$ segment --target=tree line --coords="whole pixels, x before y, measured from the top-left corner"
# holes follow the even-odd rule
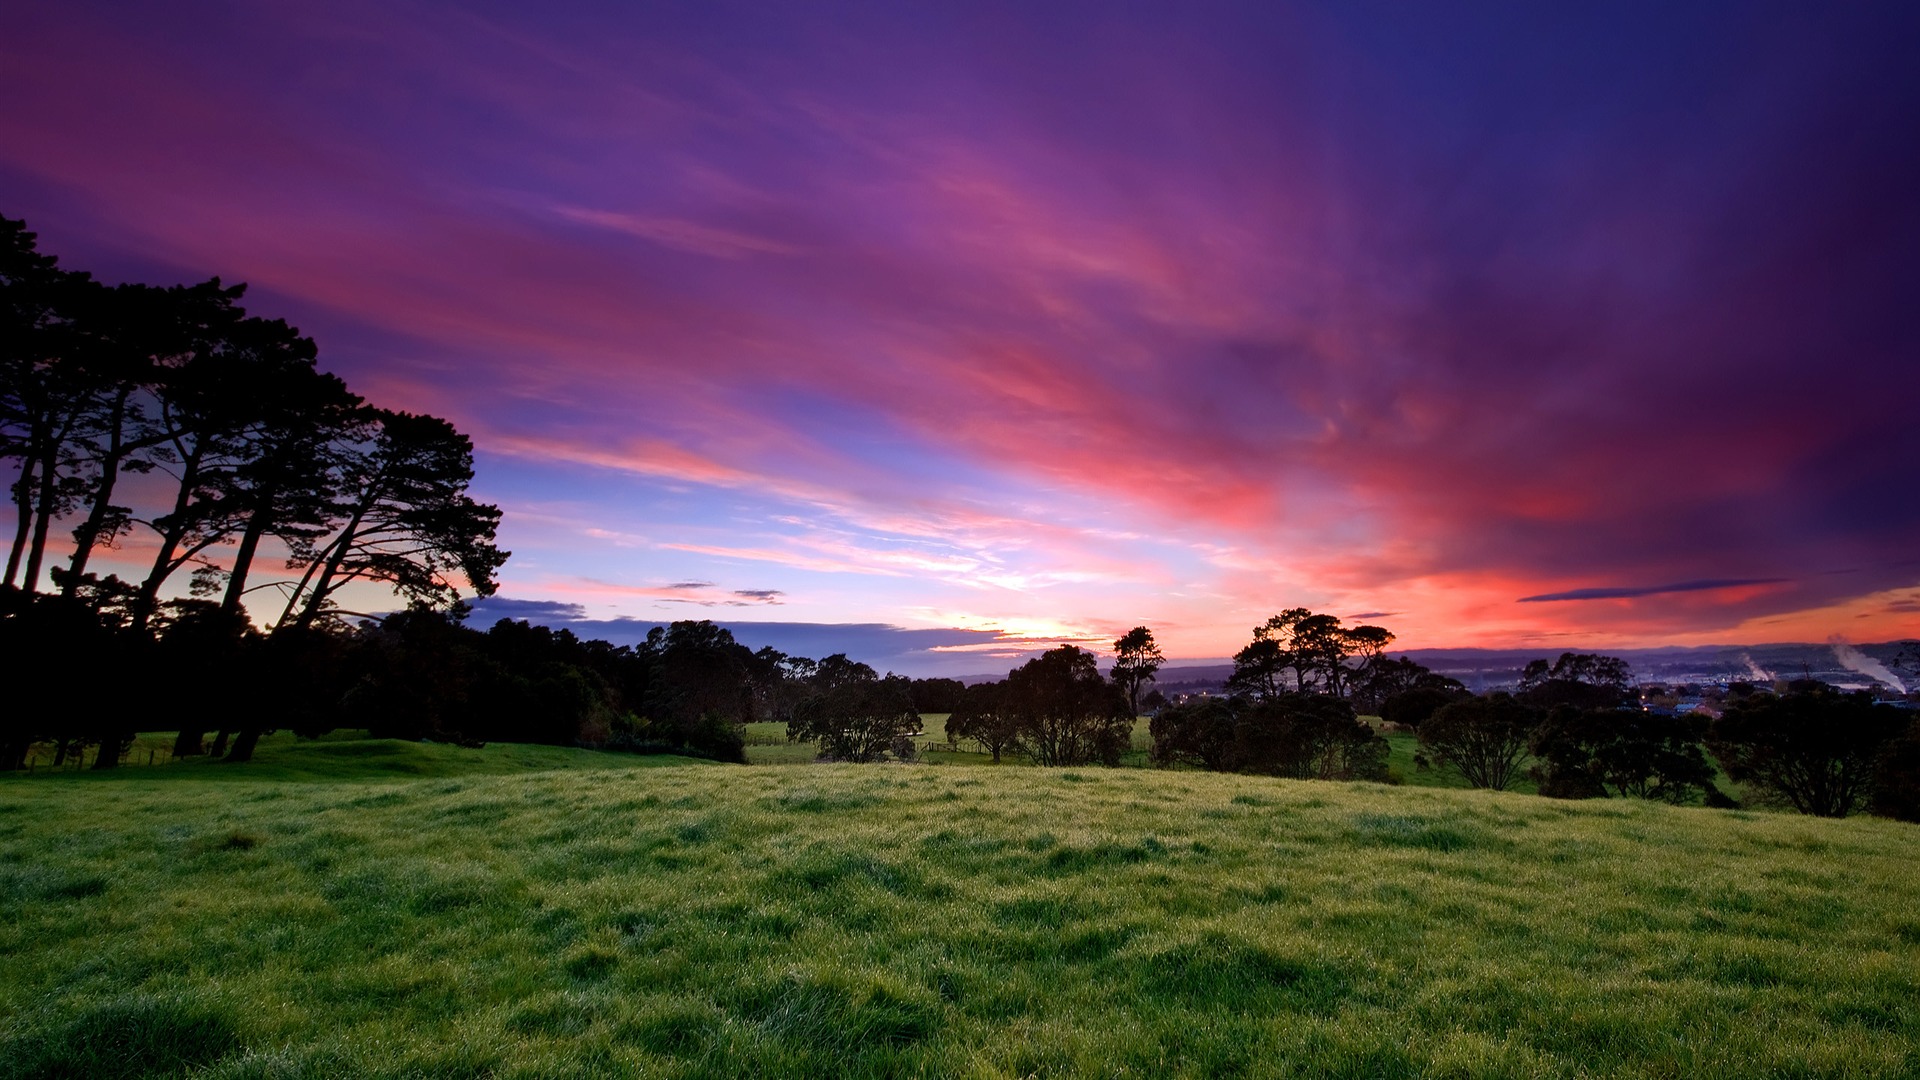
[[[501,511],[469,496],[474,454],[470,440],[445,419],[377,407],[317,366],[317,346],[284,321],[249,314],[241,304],[246,288],[214,280],[181,286],[107,285],[42,253],[24,222],[0,217],[0,460],[11,467],[15,521],[0,589],[0,630],[9,664],[33,677],[13,690],[4,758],[15,765],[25,726],[49,728],[63,747],[77,738],[108,746],[161,712],[194,712],[217,699],[263,711],[306,707],[288,692],[334,651],[352,613],[343,604],[361,582],[422,611],[446,610],[467,594],[490,595],[507,554],[494,544]],[[93,569],[103,550],[141,568],[126,579]],[[234,755],[245,758],[254,728],[239,722]],[[186,725],[181,749],[192,753],[191,729],[217,726],[204,718]]]
[[[22,221],[0,220],[0,456],[12,464],[15,520],[3,581],[33,595],[48,586],[144,628],[160,614],[167,585],[186,574],[191,594],[237,615],[253,592],[276,591],[262,622],[305,629],[337,610],[343,589],[358,581],[381,583],[409,601],[444,607],[466,589],[486,596],[506,555],[492,543],[501,513],[466,494],[473,475],[471,442],[444,419],[374,407],[316,365],[317,347],[284,321],[249,315],[240,303],[246,287],[213,280],[184,286],[105,285],[42,254]],[[123,544],[147,565],[132,581],[100,577],[89,569],[100,552]],[[259,583],[260,555],[276,545],[293,575]]]
[[[817,660],[744,647],[712,622],[677,622],[628,647],[504,619],[485,632],[464,626],[464,595],[490,596],[507,554],[494,544],[501,511],[471,497],[473,445],[446,419],[377,407],[319,368],[316,344],[283,321],[248,314],[242,285],[108,286],[41,253],[25,223],[0,217],[0,460],[10,464],[15,522],[0,590],[0,652],[17,672],[0,725],[0,768],[19,768],[33,744],[52,743],[57,761],[93,746],[98,767],[113,767],[137,730],[177,731],[174,753],[245,761],[267,731],[363,728],[376,736],[569,744],[744,760],[744,724],[772,720],[834,761],[913,758],[921,713],[949,712],[948,737],[1050,766],[1120,763],[1145,706],[1156,764],[1303,778],[1388,780],[1387,745],[1363,715],[1417,731],[1422,764],[1453,768],[1473,786],[1503,789],[1525,774],[1551,797],[1622,795],[1727,806],[1714,769],[1804,813],[1843,815],[1858,807],[1915,818],[1920,734],[1896,709],[1812,683],[1775,694],[1746,687],[1717,719],[1651,717],[1633,706],[1630,668],[1618,658],[1570,653],[1528,665],[1515,692],[1475,697],[1456,681],[1388,653],[1392,632],[1295,607],[1269,618],[1235,656],[1226,694],[1168,704],[1150,687],[1165,660],[1146,626],[1113,642],[1114,666],[1104,677],[1093,652],[1062,645],[987,684],[884,675],[841,654]],[[356,584],[406,605],[390,616],[347,609]],[[125,580],[93,568],[102,551],[116,549],[142,569]]]
[[[1478,695],[1406,658],[1386,657],[1392,633],[1373,626],[1345,628],[1337,617],[1292,608],[1254,629],[1253,640],[1235,656],[1227,695],[1195,697],[1163,709],[1151,721],[1155,762],[1298,778],[1387,780],[1385,741],[1360,717],[1363,711],[1417,733],[1417,767],[1451,767],[1472,787],[1504,790],[1525,775],[1544,796],[1567,798],[1627,796],[1731,808],[1735,801],[1715,783],[1720,770],[1765,800],[1814,815],[1843,816],[1859,808],[1908,820],[1920,820],[1920,722],[1909,712],[1811,680],[1796,680],[1779,691],[1735,683],[1727,708],[1718,715],[1657,716],[1639,708],[1629,663],[1616,657],[1571,653],[1526,664],[1515,690]]]

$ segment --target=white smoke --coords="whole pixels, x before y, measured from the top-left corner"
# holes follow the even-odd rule
[[[1764,668],[1758,665],[1748,653],[1742,653],[1741,660],[1745,663],[1754,682],[1765,684],[1774,681],[1775,676]]]
[[[1844,667],[1891,687],[1900,693],[1907,693],[1907,688],[1903,681],[1878,660],[1868,656],[1836,637],[1828,641],[1839,663]]]

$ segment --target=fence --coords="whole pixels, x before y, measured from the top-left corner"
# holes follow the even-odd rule
[[[24,771],[30,773],[41,771],[80,771],[97,765],[101,750],[98,746],[82,746],[68,752],[61,760],[57,748],[37,743],[29,752]],[[166,765],[176,761],[170,746],[137,744],[120,754],[119,765]]]

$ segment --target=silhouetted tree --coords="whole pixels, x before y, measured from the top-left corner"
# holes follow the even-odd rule
[[[1386,780],[1388,744],[1357,718],[1349,703],[1334,696],[1296,693],[1247,704],[1240,710],[1235,724],[1233,762],[1238,771],[1300,779],[1353,780]]]
[[[1309,614],[1296,620],[1291,627],[1292,643],[1290,648],[1298,674],[1296,690],[1302,693],[1316,684],[1325,692],[1337,696],[1344,695],[1347,671],[1345,663],[1350,654],[1347,632],[1342,628],[1338,617],[1324,614]]]
[[[1255,628],[1253,641],[1234,656],[1234,671],[1226,686],[1230,692],[1269,700],[1284,692],[1304,693],[1314,691],[1346,697],[1354,680],[1364,680],[1368,668],[1378,661],[1395,636],[1385,628],[1369,625],[1343,627],[1339,617],[1294,607],[1269,618],[1265,624]],[[1286,686],[1284,673],[1292,673],[1292,687]],[[1348,664],[1356,656],[1360,658],[1358,668]]]
[[[1016,721],[1021,743],[1039,764],[1049,766],[1081,765],[1098,762],[1113,765],[1130,745],[1133,716],[1121,691],[1100,675],[1094,655],[1069,644],[1047,652],[1009,673],[1005,683],[1003,706]]]
[[[221,332],[240,315],[233,301],[241,293],[214,280],[199,285],[162,288],[131,284],[97,291],[77,318],[92,375],[93,398],[80,434],[75,502],[87,511],[73,531],[75,547],[61,583],[63,594],[74,595],[83,585],[92,555],[100,546],[108,546],[135,521],[133,508],[115,503],[120,478],[127,473],[150,473],[172,458],[167,446],[181,437],[161,408],[172,380],[198,354],[213,348]]]
[[[811,680],[818,668],[817,662],[807,657],[791,656],[769,646],[754,653],[749,664],[749,678],[752,691],[752,713],[757,721],[791,723],[798,705],[807,695]]]
[[[986,682],[965,687],[945,725],[949,741],[955,743],[964,738],[979,744],[991,756],[994,763],[1000,763],[1004,753],[1020,750],[1020,720],[1005,706],[1005,684],[1001,682]]]
[[[1593,654],[1569,653],[1563,654],[1550,664],[1544,658],[1528,662],[1522,673],[1517,696],[1536,707],[1545,710],[1561,706],[1571,706],[1578,709],[1602,709],[1615,707],[1629,701],[1632,679],[1630,665],[1620,658]]]
[[[966,686],[958,679],[946,678],[916,678],[911,680],[911,692],[915,711],[921,713],[950,713],[956,708]]]
[[[51,523],[74,507],[80,484],[80,437],[96,395],[97,372],[90,370],[84,336],[75,324],[76,312],[91,305],[100,288],[87,274],[60,270],[54,257],[38,253],[35,236],[22,222],[0,217],[0,456],[20,462],[12,488],[17,524],[8,557],[5,584],[18,583],[27,594],[36,592]]]
[[[473,475],[471,442],[446,421],[434,417],[380,410],[374,414],[375,430],[342,479],[338,528],[323,540],[300,549],[298,559],[307,569],[290,599],[279,624],[307,627],[330,606],[335,593],[353,580],[385,582],[410,602],[443,607],[460,599],[462,583],[480,597],[493,594],[494,574],[508,556],[493,544],[500,515],[498,508],[478,503],[465,493]]]
[[[1357,667],[1363,668],[1375,660],[1383,658],[1385,650],[1395,639],[1395,634],[1382,627],[1371,625],[1361,625],[1342,630],[1345,649],[1349,655],[1357,659]]]
[[[167,368],[155,385],[157,424],[165,437],[149,450],[144,462],[172,479],[172,497],[149,516],[132,518],[151,529],[157,542],[148,574],[141,583],[133,617],[137,627],[151,618],[163,586],[177,571],[191,564],[213,568],[203,553],[232,539],[241,526],[242,506],[232,495],[237,471],[258,456],[259,445],[288,407],[281,405],[310,386],[316,352],[312,342],[281,321],[247,317],[237,303],[244,287],[219,288],[216,280],[206,291],[180,294],[201,310],[188,320],[184,360]]]
[[[230,473],[223,496],[225,512],[237,528],[237,547],[228,571],[222,606],[229,613],[239,613],[260,543],[269,536],[279,539],[292,551],[307,547],[333,525],[338,482],[346,471],[339,467],[341,450],[361,436],[366,420],[362,400],[335,377],[295,366],[275,376],[257,406],[265,419],[253,436],[246,459]]]
[[[1289,657],[1278,638],[1268,632],[1266,627],[1255,628],[1255,639],[1233,656],[1233,670],[1226,684],[1228,691],[1237,695],[1248,695],[1262,699],[1275,697],[1285,690],[1283,675],[1289,663]]]
[[[1271,698],[1199,698],[1162,710],[1149,725],[1154,739],[1152,758],[1158,764],[1192,763],[1211,770],[1245,772],[1299,779],[1386,780],[1388,745],[1358,718],[1347,702],[1329,695],[1287,692]]]
[[[1250,699],[1229,699],[1217,697],[1198,697],[1160,709],[1149,723],[1151,743],[1150,760],[1157,765],[1191,764],[1211,771],[1232,771],[1238,763],[1235,735],[1239,711],[1235,706],[1245,707]]]
[[[1465,696],[1465,687],[1457,680],[1436,673],[1409,658],[1392,658],[1381,655],[1368,658],[1356,668],[1350,678],[1348,698],[1359,713],[1379,715],[1385,720],[1386,702],[1397,695],[1418,691],[1434,691],[1455,696]],[[1430,709],[1420,715],[1419,720],[1432,713]]]
[[[1920,823],[1920,719],[1915,719],[1902,734],[1888,741],[1882,749],[1875,767],[1873,793],[1869,809],[1876,815]]]
[[[1907,727],[1908,719],[1892,706],[1874,703],[1870,692],[1845,693],[1823,688],[1772,695],[1755,695],[1733,704],[1709,727],[1707,745],[1732,779],[1754,786],[1805,814],[1843,818],[1868,797],[1881,749]]]
[[[1386,698],[1379,708],[1379,715],[1383,721],[1415,730],[1443,706],[1472,697],[1456,683],[1454,689],[1434,687],[1416,687],[1398,692]]]
[[[1143,686],[1154,681],[1157,672],[1164,663],[1164,658],[1149,628],[1139,625],[1114,642],[1115,660],[1111,674],[1112,680],[1126,695],[1129,709],[1138,716],[1140,694]]]
[[[1474,787],[1505,790],[1518,775],[1520,766],[1529,753],[1532,736],[1542,717],[1535,709],[1503,692],[1494,695],[1453,702],[1442,707],[1418,727],[1418,741],[1425,752],[1435,760],[1454,766]]]
[[[842,653],[821,659],[812,681],[811,692],[800,702],[788,727],[789,740],[816,742],[822,760],[861,762],[878,761],[896,748],[904,737],[919,730],[919,719],[912,707],[909,679],[891,674],[882,680],[870,666],[850,660]]]
[[[1714,770],[1700,745],[1707,725],[1695,717],[1657,717],[1637,710],[1583,709],[1564,705],[1554,709],[1533,736],[1530,751],[1540,761],[1530,770],[1544,796],[1571,798],[1628,795],[1680,804],[1713,787]]]
[[[678,622],[649,631],[645,648],[653,660],[654,672],[642,710],[651,730],[660,738],[697,748],[718,759],[744,762],[743,725],[753,719],[752,653],[734,640],[731,632],[706,620]]]

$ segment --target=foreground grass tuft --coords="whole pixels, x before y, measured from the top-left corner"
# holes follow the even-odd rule
[[[210,1005],[189,994],[151,995],[134,993],[99,1000],[64,1014],[40,1017],[25,1036],[10,1038],[0,1045],[0,1077],[88,1080],[107,1080],[180,1076],[234,1055],[242,1048],[237,1027],[227,1010]]]
[[[211,764],[0,780],[0,1076],[378,1077],[1025,1076],[1895,1077],[1920,1074],[1920,829],[1878,820],[1832,821],[1621,802],[1567,804],[1522,795],[1287,781],[1181,772],[894,766],[727,767],[549,749],[336,742],[266,747],[256,773]]]

